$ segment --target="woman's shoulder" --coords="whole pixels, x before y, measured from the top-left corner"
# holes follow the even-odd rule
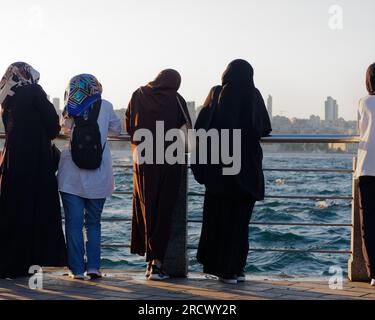
[[[223,86],[221,85],[215,85],[215,86],[211,88],[210,92],[216,93],[214,92],[220,92],[222,90]]]
[[[43,89],[39,84],[29,84],[31,85],[21,86],[16,89],[16,93],[17,95],[22,94],[30,94],[39,95],[43,95],[47,96],[47,95]]]
[[[150,89],[145,86],[142,87],[137,88],[134,92],[133,92],[131,97],[133,98],[136,97],[141,94]]]
[[[375,96],[373,95],[368,95],[362,98],[361,98],[359,103],[360,107],[365,108],[367,108],[372,111],[375,112]]]
[[[107,109],[113,109],[113,104],[107,100],[106,99],[102,99],[102,107],[106,108]]]
[[[146,92],[144,91],[148,89],[145,87],[140,87],[136,89],[132,94],[130,99],[130,103],[134,102],[136,100],[144,93]]]
[[[109,101],[105,99],[102,99],[101,109],[107,114],[109,115],[114,112],[114,108],[113,104]]]
[[[365,103],[368,102],[373,103],[375,100],[375,95],[368,95],[364,96],[364,97],[360,99],[360,101]]]

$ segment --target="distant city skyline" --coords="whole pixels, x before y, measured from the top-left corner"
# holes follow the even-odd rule
[[[247,59],[255,69],[255,83],[266,100],[269,94],[274,98],[273,115],[285,114],[291,117],[308,118],[311,113],[324,117],[324,110],[320,107],[329,94],[339,101],[340,115],[346,119],[357,119],[358,100],[365,95],[365,73],[368,66],[375,61],[375,42],[371,41],[375,27],[375,0],[337,0],[333,2],[326,0],[241,0],[225,1],[203,0],[180,1],[166,0],[161,1],[149,0],[140,1],[128,0],[87,1],[19,0],[12,2],[3,2],[0,14],[0,30],[12,30],[2,34],[3,47],[0,53],[0,75],[4,72],[9,64],[19,60],[31,63],[41,74],[40,83],[48,94],[63,101],[63,94],[69,80],[78,73],[91,73],[97,76],[104,88],[103,97],[111,101],[116,109],[126,108],[133,92],[139,87],[154,79],[158,72],[165,68],[174,68],[182,74],[181,93],[187,101],[195,101],[197,106],[202,105],[211,87],[220,83],[221,75],[230,61],[237,58]],[[342,9],[342,24],[335,28],[331,22],[333,5]]]
[[[326,121],[336,121],[340,118],[339,111],[339,106],[337,101],[330,96],[329,95],[324,103],[325,116],[324,119]],[[266,107],[268,112],[271,119],[275,116],[281,117],[285,117],[289,119],[297,119],[299,120],[308,119],[311,121],[321,121],[323,118],[314,114],[304,118],[298,118],[292,115],[290,116],[284,114],[282,115],[273,113],[273,95],[268,95],[266,103]],[[197,106],[196,101],[187,101],[187,106],[193,123],[194,125],[199,114],[200,110],[202,106]],[[63,109],[60,98],[52,97],[51,99],[50,95],[47,95],[48,100],[54,105],[56,112],[61,116]],[[125,112],[126,108],[116,109],[115,110]],[[352,119],[348,119],[348,121],[356,121]]]

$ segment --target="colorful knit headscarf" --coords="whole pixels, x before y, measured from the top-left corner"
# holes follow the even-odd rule
[[[40,76],[39,72],[33,69],[29,64],[22,62],[17,62],[10,65],[6,71],[0,82],[0,104],[2,104],[8,96],[13,96],[15,93],[15,89],[19,87],[28,85],[37,84],[39,80]]]
[[[102,90],[102,86],[99,82],[93,75],[87,74],[78,75],[71,79],[65,93],[65,111],[68,115],[73,117],[81,115],[84,111],[92,106],[92,104],[101,99]]]

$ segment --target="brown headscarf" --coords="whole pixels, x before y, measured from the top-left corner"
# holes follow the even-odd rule
[[[180,87],[181,81],[181,77],[179,73],[172,69],[167,69],[160,72],[154,81],[151,82],[137,90],[133,95],[126,115],[126,129],[129,134],[133,135],[134,131],[141,128],[145,128],[154,132],[156,121],[164,121],[165,131],[175,128],[179,128],[186,122],[181,111],[181,108],[177,99],[181,102],[183,108],[187,114],[189,114],[186,103],[183,97],[177,92]]]
[[[150,82],[147,86],[154,89],[165,90],[170,90],[175,91],[177,92],[180,87],[181,83],[181,77],[179,73],[175,70],[171,69],[167,69],[160,72],[154,81]]]
[[[375,95],[375,63],[371,65],[370,65],[367,71],[366,78],[366,83],[367,89],[370,95]]]

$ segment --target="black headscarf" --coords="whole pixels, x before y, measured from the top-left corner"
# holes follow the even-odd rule
[[[192,166],[193,172],[198,182],[204,184],[208,193],[217,195],[260,200],[264,199],[264,179],[262,167],[263,152],[260,143],[261,137],[269,135],[272,130],[270,120],[261,94],[254,84],[253,76],[254,72],[252,66],[244,60],[233,60],[228,66],[222,77],[222,86],[215,87],[211,90],[204,107],[199,116],[197,122],[199,128],[210,129],[241,129],[241,172],[235,176],[222,176],[222,165],[196,166]],[[230,145],[231,152],[234,146]],[[212,119],[212,123],[207,123]]]
[[[222,76],[222,85],[224,86],[228,84],[233,84],[240,88],[241,87],[249,89],[255,89],[254,81],[253,79],[254,75],[254,71],[251,65],[247,61],[240,59],[232,61],[224,72]]]
[[[375,95],[375,63],[371,65],[370,65],[367,71],[366,78],[366,83],[367,89],[370,95]]]
[[[221,128],[249,130],[251,131],[250,137],[256,140],[268,135],[271,131],[271,127],[269,117],[265,107],[263,99],[259,91],[255,86],[254,81],[254,71],[251,65],[246,60],[238,59],[231,62],[223,74],[222,79],[222,84],[223,88],[219,100],[219,108],[221,116],[218,123]]]

